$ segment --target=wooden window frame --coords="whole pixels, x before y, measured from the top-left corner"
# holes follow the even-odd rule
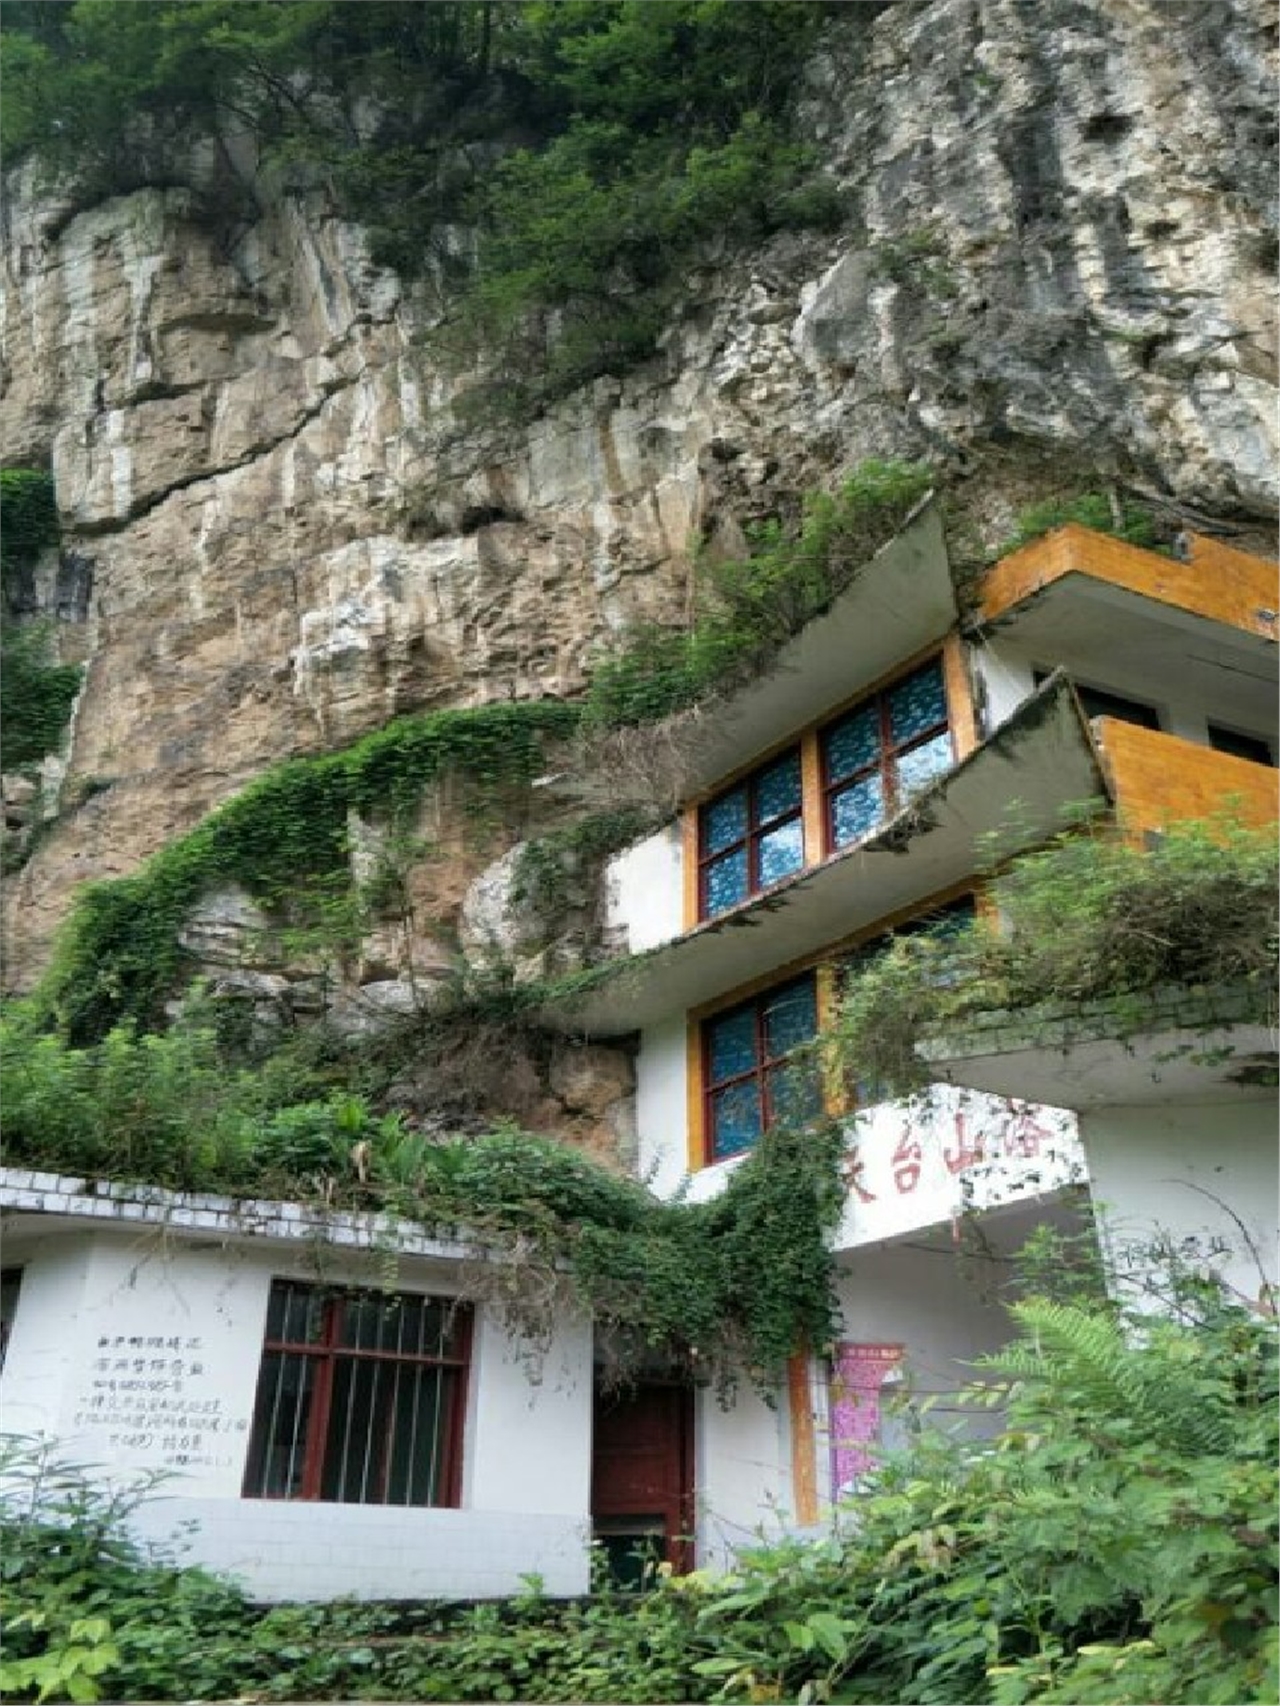
[[[811,968],[771,984],[755,993],[705,1016],[698,1023],[700,1060],[702,1123],[705,1152],[703,1166],[735,1159],[750,1152],[751,1147],[725,1155],[717,1154],[714,1095],[730,1087],[751,1081],[755,1084],[761,1118],[760,1137],[774,1125],[769,1079],[771,1074],[786,1063],[795,1049],[776,1056],[767,1055],[764,1016],[766,1006],[789,988],[808,982],[812,990],[815,1015],[815,1036],[820,1025],[820,993],[817,968]],[[745,1071],[713,1081],[711,1066],[711,1030],[714,1025],[749,1010],[754,1014],[755,1064]]]
[[[708,905],[707,868],[745,847],[747,858],[747,889],[741,900],[731,904],[739,905],[775,886],[760,882],[759,845],[764,837],[793,822],[799,823],[802,837],[801,864],[777,882],[785,882],[805,868],[807,860],[805,805],[805,769],[802,743],[798,741],[773,754],[696,807],[696,916],[700,921],[721,916],[731,910],[732,905],[711,912]],[[789,758],[794,758],[798,774],[799,792],[795,808],[764,821],[758,817],[757,791],[760,778]],[[706,852],[704,828],[706,816],[723,798],[745,788],[747,798],[747,820],[745,834],[713,852]]]
[[[392,1504],[392,1508],[419,1509],[457,1508],[461,1501],[464,1431],[475,1314],[470,1303],[424,1293],[392,1293],[377,1300],[388,1303],[420,1298],[424,1304],[439,1304],[455,1313],[449,1355],[360,1348],[340,1344],[345,1304],[351,1299],[365,1300],[371,1294],[356,1287],[329,1289],[285,1279],[275,1279],[271,1287],[288,1286],[298,1293],[321,1297],[321,1334],[314,1342],[264,1338],[258,1376],[261,1381],[268,1354],[309,1356],[316,1363],[316,1377],[305,1425],[302,1478],[297,1492],[273,1493],[249,1490],[248,1481],[257,1446],[270,1439],[260,1441],[256,1391],[254,1421],[249,1438],[242,1496],[278,1502],[358,1503],[385,1507],[392,1503],[386,1496],[391,1463],[391,1416],[384,1445],[379,1497],[357,1501],[324,1499],[322,1488],[324,1465],[329,1443],[334,1378],[340,1364],[376,1362],[401,1368],[455,1370],[457,1376],[444,1402],[442,1464],[439,1480],[441,1496],[431,1504]]]
[[[834,796],[874,774],[880,777],[884,803],[881,824],[891,818],[903,803],[899,791],[898,760],[944,733],[950,737],[952,764],[957,760],[957,731],[945,651],[941,648],[888,679],[820,725],[817,731],[821,792],[821,812],[824,852],[827,856],[856,845],[860,837],[841,842],[835,837]],[[889,700],[893,692],[915,675],[930,669],[936,669],[942,688],[944,718],[904,742],[893,742]],[[873,761],[833,780],[828,755],[828,736],[841,724],[872,706],[877,710],[877,751]]]

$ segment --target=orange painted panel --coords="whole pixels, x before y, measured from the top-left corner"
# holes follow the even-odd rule
[[[1198,615],[1268,637],[1276,637],[1277,565],[1202,536],[1191,535],[1189,562],[1173,560],[1071,522],[1002,559],[989,573],[983,586],[982,615],[987,621],[998,617],[1035,592],[1070,573],[1080,573]]]
[[[788,1390],[791,1445],[794,1518],[799,1525],[814,1525],[819,1518],[816,1453],[816,1435],[810,1387],[810,1358],[802,1351],[790,1357],[788,1368]]]
[[[1115,798],[1118,819],[1124,829],[1136,835],[1182,821],[1205,820],[1228,811],[1249,827],[1264,827],[1277,822],[1277,773],[1276,769],[1114,718],[1103,718],[1094,723],[1103,764]]]

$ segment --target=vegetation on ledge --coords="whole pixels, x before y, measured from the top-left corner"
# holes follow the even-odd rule
[[[1045,850],[1022,857],[993,886],[1000,921],[981,916],[960,930],[904,937],[847,980],[839,1015],[824,1043],[837,1070],[902,1095],[922,1089],[930,1074],[916,1047],[927,1036],[966,1029],[976,1016],[1007,1010],[1034,1026],[1037,1008],[1107,999],[1114,1034],[1138,1031],[1151,1012],[1147,993],[1168,984],[1192,987],[1252,986],[1263,1006],[1272,992],[1277,941],[1277,850],[1273,832],[1243,828],[1225,819],[1172,826],[1149,847],[1140,847],[1110,826],[1066,832]]]
[[[20,1010],[0,1027],[5,1067],[4,1162],[88,1178],[288,1200],[326,1209],[378,1210],[445,1237],[460,1232],[475,1255],[474,1289],[492,1299],[536,1349],[566,1307],[589,1313],[624,1374],[636,1357],[652,1351],[725,1388],[742,1373],[769,1392],[798,1343],[826,1344],[833,1334],[829,1237],[841,1209],[839,1134],[833,1131],[772,1132],[712,1203],[668,1203],[563,1144],[510,1129],[446,1141],[413,1130],[395,1115],[378,1115],[339,1078],[340,1063],[298,1047],[240,1067],[227,1059],[212,1030],[186,1024],[147,1038],[121,1027],[89,1049],[68,1048]]]

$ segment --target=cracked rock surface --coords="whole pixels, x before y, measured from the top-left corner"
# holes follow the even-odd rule
[[[745,524],[871,456],[928,455],[961,478],[991,452],[1086,459],[1103,472],[1213,517],[1260,518],[1274,505],[1273,15],[1253,0],[904,0],[865,26],[838,22],[810,70],[803,129],[849,197],[843,227],[824,236],[783,235],[748,255],[709,257],[656,358],[626,378],[601,380],[516,433],[465,427],[452,409],[458,383],[432,361],[429,294],[371,266],[361,234],[320,205],[258,187],[259,215],[235,229],[210,230],[189,191],[149,189],[74,214],[13,181],[6,219],[0,431],[6,462],[53,461],[68,556],[88,597],[56,606],[70,654],[90,660],[68,754],[62,809],[10,890],[9,978],[29,982],[79,881],[124,873],[274,761],[344,744],[402,711],[576,691],[600,641],[635,616],[680,616],[689,604],[693,540],[739,550]]]

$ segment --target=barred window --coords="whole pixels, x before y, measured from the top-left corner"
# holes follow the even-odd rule
[[[409,1294],[392,1295],[326,1290],[285,1280],[273,1281],[243,1491],[245,1497],[416,1506],[457,1506],[460,1494],[463,1420],[472,1324],[471,1307],[452,1300]]]

